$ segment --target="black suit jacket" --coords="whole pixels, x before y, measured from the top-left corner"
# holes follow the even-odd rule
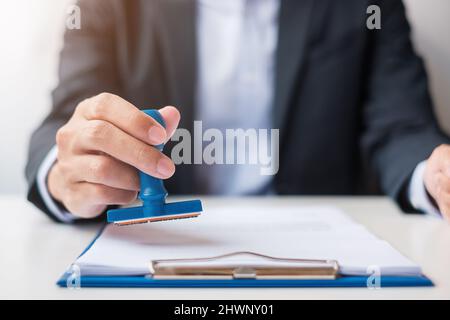
[[[429,156],[434,147],[449,142],[438,127],[432,110],[423,63],[414,52],[410,39],[410,30],[401,1],[325,0],[281,0],[279,24],[279,40],[276,59],[276,83],[273,110],[273,126],[280,129],[280,169],[274,180],[274,187],[279,194],[330,195],[359,194],[373,192],[368,185],[375,181],[382,191],[400,202],[409,178],[417,164]],[[139,107],[174,105],[180,108],[182,115],[181,127],[190,129],[195,118],[196,52],[196,4],[191,0],[81,0],[80,4],[82,16],[81,30],[67,30],[60,60],[59,84],[53,93],[52,111],[32,136],[26,173],[29,185],[28,198],[43,210],[47,211],[36,189],[36,173],[44,157],[54,144],[56,130],[67,122],[77,104],[85,98],[104,92],[116,93]],[[180,165],[176,175],[166,183],[171,193],[195,193],[201,191],[201,186],[196,186],[193,167]],[[379,4],[382,15],[382,30],[368,30],[366,26],[366,10],[369,4]]]

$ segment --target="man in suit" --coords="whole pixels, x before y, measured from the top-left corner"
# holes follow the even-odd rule
[[[450,218],[450,154],[449,139],[439,129],[432,110],[423,63],[413,50],[410,39],[410,30],[401,1],[229,0],[132,0],[83,0],[79,3],[82,15],[81,30],[67,30],[60,61],[59,84],[53,93],[53,109],[32,137],[26,174],[29,184],[28,199],[57,221],[69,222],[79,218],[93,218],[101,215],[108,206],[126,204],[135,199],[139,188],[137,168],[165,180],[173,175],[175,167],[170,158],[150,147],[168,140],[178,126],[192,130],[193,120],[201,120],[210,128],[280,128],[280,155],[279,171],[275,176],[264,177],[237,166],[197,166],[186,164],[177,166],[177,174],[166,183],[171,193],[344,195],[374,192],[373,185],[392,197],[406,211],[422,211]],[[369,30],[366,25],[367,7],[373,3],[381,8],[381,29]],[[166,106],[161,112],[167,124],[166,130],[139,111],[141,107]]]

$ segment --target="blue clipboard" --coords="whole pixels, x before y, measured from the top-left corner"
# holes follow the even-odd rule
[[[299,279],[224,279],[192,280],[154,279],[150,276],[80,276],[78,285],[83,288],[170,288],[255,288],[259,287],[264,288],[272,288],[276,287],[283,288],[301,287],[306,288],[343,287],[368,287],[368,276],[342,276],[333,280],[325,279],[315,280]],[[425,287],[434,286],[433,282],[425,276],[381,276],[379,285],[382,287]],[[69,272],[65,272],[56,283],[61,287],[69,287],[72,274]],[[89,250],[104,230],[105,225],[99,232],[92,242],[87,246],[80,256]]]
[[[195,288],[247,288],[264,287],[268,288],[273,287],[336,287],[367,287],[367,277],[346,276],[338,278],[335,280],[265,280],[244,279],[222,280],[157,280],[143,276],[85,276],[80,278],[80,286],[86,288],[90,287],[95,288],[126,288],[184,288],[188,287]],[[424,276],[418,277],[397,277],[387,276],[381,278],[380,287],[418,287],[433,286],[432,282]],[[66,273],[57,281],[58,286],[63,287],[67,287],[67,281],[70,274]]]

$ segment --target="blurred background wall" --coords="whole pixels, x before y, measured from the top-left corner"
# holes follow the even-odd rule
[[[38,125],[50,108],[50,90],[56,85],[56,78],[58,54],[62,44],[62,37],[68,7],[74,0],[0,0],[0,39],[1,43],[0,60],[0,145],[1,149],[0,170],[0,193],[24,193],[26,188],[23,172],[29,136],[34,128]],[[441,125],[450,134],[450,0],[405,0],[413,28],[416,48],[425,59],[431,82],[431,87]]]
[[[0,58],[0,138],[1,157],[0,162],[0,193],[24,193],[26,188],[24,176],[24,169],[29,137],[32,131],[44,117],[50,107],[50,91],[55,86],[57,79],[57,68],[58,54],[61,47],[66,17],[66,11],[73,0],[0,0],[0,39],[1,43]]]

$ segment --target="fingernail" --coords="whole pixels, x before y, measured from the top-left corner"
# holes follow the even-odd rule
[[[162,158],[158,161],[157,166],[157,170],[159,174],[165,177],[169,177],[173,175],[175,168],[173,164],[173,162],[166,158]]]
[[[155,145],[157,145],[161,144],[165,141],[166,135],[166,133],[164,129],[160,127],[156,126],[152,126],[149,130],[148,134],[150,142],[151,143]]]

